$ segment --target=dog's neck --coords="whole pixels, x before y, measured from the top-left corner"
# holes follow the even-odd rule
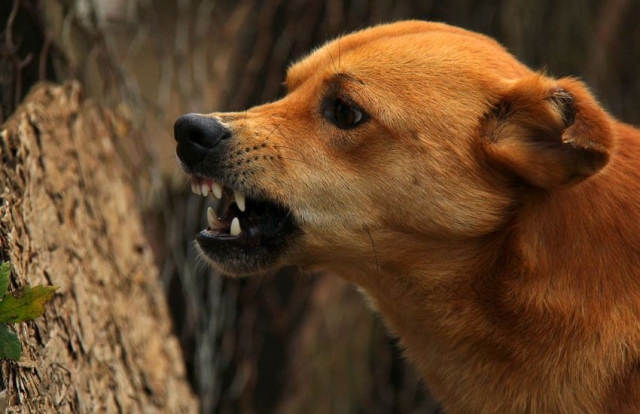
[[[480,322],[486,327],[486,321],[482,322],[484,312],[476,301],[483,288],[484,275],[497,273],[499,258],[495,253],[497,242],[495,235],[446,243],[442,241],[434,242],[416,237],[399,234],[389,237],[387,241],[375,238],[375,254],[359,266],[348,263],[337,268],[333,265],[333,269],[337,274],[361,287],[366,293],[372,304],[384,317],[390,327],[401,339],[410,352],[413,343],[416,349],[424,348],[425,342],[435,341],[439,334],[451,336],[450,326],[456,326],[468,332],[467,323],[481,330]],[[400,250],[397,245],[407,246]]]

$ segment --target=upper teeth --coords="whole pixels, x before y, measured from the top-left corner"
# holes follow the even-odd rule
[[[192,181],[191,188],[192,186],[192,192],[206,197],[210,193],[217,199],[222,199],[222,191],[223,187],[221,183],[213,180],[205,180],[201,182]]]
[[[210,179],[206,179],[199,182],[195,180],[191,182],[192,192],[206,197],[211,193],[216,199],[222,199],[223,187],[222,183]],[[234,192],[234,197],[237,205],[240,211],[245,212],[246,206],[246,198],[244,194],[240,192]]]
[[[238,192],[234,192],[234,197],[237,205],[240,210],[240,211],[244,212],[245,210],[245,195],[242,193]]]
[[[213,181],[211,185],[212,192],[216,199],[221,199],[222,195],[222,191],[223,187],[221,183],[214,181]]]

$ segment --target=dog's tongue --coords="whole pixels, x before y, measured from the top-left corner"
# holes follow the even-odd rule
[[[217,215],[212,207],[208,207],[207,212],[207,217],[209,226],[208,230],[213,232],[220,233],[229,232],[230,224],[227,219],[224,221],[217,217]]]

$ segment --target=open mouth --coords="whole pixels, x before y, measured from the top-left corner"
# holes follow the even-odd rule
[[[199,176],[192,176],[191,185],[194,193],[204,196],[211,195],[222,202],[222,213],[220,217],[211,206],[207,210],[208,227],[199,233],[196,239],[203,253],[215,262],[232,272],[252,271],[259,267],[268,267],[277,259],[291,234],[297,229],[289,209],[271,200],[246,197],[243,193],[228,188],[216,180]]]

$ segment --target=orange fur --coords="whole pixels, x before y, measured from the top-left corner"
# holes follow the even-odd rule
[[[244,185],[254,187],[290,208],[303,234],[276,264],[295,264],[306,270],[330,270],[360,286],[405,346],[407,354],[449,413],[640,412],[640,132],[611,118],[597,103],[582,83],[573,79],[554,79],[521,65],[496,42],[484,36],[442,24],[411,21],[379,26],[342,37],[324,46],[290,68],[286,82],[289,91],[284,99],[239,113],[213,113],[233,132],[234,162],[224,167],[247,178]],[[369,115],[369,119],[353,129],[339,129],[322,116],[321,101],[332,92],[349,99]],[[215,264],[230,273],[223,262]]]

